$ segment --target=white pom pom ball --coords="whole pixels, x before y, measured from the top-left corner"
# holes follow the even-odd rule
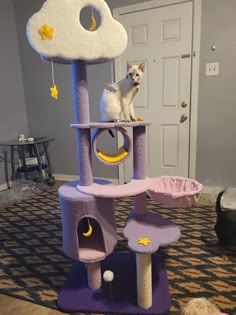
[[[112,282],[114,278],[114,273],[112,271],[108,270],[106,270],[103,274],[103,280],[106,282]]]

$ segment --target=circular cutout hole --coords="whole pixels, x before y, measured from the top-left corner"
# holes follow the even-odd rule
[[[100,151],[105,152],[107,153],[105,154],[112,155],[117,149],[117,141],[116,130],[112,128],[110,129],[114,136],[114,139],[112,136],[109,132],[108,130],[104,131],[101,136],[97,138],[97,149],[99,148]]]
[[[80,13],[80,22],[84,29],[88,31],[95,31],[100,27],[101,23],[101,18],[100,14],[97,10],[90,6],[87,6],[83,8]]]
[[[131,140],[126,130],[122,128],[113,128],[115,129],[111,129],[114,135],[116,134],[116,131],[121,133],[123,137],[123,144],[117,151],[116,145],[114,146],[116,143],[116,139],[114,138],[112,143],[112,140],[110,140],[104,141],[106,137],[111,137],[109,134],[107,129],[99,129],[96,133],[93,139],[93,149],[95,154],[99,160],[107,165],[118,165],[124,162],[129,155],[131,148]],[[105,137],[101,137],[100,137],[100,136],[103,132]],[[110,144],[109,148],[109,143],[112,144],[112,145],[112,149]],[[103,141],[101,141],[101,138],[102,138]]]

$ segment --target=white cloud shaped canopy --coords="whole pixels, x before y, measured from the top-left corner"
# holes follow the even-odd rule
[[[47,58],[51,58],[56,57],[68,60],[75,60],[79,59],[89,61],[113,59],[121,55],[125,50],[127,46],[127,34],[123,26],[112,17],[109,7],[104,0],[47,0],[42,7],[39,12],[35,13],[29,20],[27,24],[27,35],[29,42],[33,49],[41,55]],[[94,31],[87,30],[81,25],[80,18],[80,13],[83,8],[88,6],[92,7],[98,11],[101,17],[101,25]],[[39,30],[45,25],[53,29],[53,34],[52,38],[43,40]]]

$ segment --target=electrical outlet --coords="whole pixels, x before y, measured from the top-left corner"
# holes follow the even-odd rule
[[[217,63],[207,63],[206,66],[206,76],[212,76],[219,75],[219,62],[215,62]]]

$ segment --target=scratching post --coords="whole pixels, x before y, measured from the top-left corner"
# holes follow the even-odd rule
[[[127,122],[90,122],[87,71],[87,64],[99,64],[121,56],[127,47],[128,39],[125,28],[113,18],[110,9],[104,0],[45,0],[43,7],[31,17],[27,24],[27,36],[32,47],[45,60],[56,63],[72,64],[72,74],[75,120],[72,127],[76,129],[80,180],[61,185],[58,192],[62,217],[63,243],[63,249],[66,255],[76,261],[73,265],[58,298],[58,306],[67,312],[82,312],[110,314],[114,313],[123,314],[124,309],[129,314],[165,314],[169,311],[171,303],[164,261],[159,255],[150,256],[158,250],[159,246],[166,245],[178,240],[180,236],[179,228],[168,220],[165,220],[157,213],[146,210],[146,191],[151,189],[166,196],[156,183],[154,187],[150,187],[150,179],[146,177],[146,152],[145,139],[146,127],[152,123],[143,121]],[[132,150],[132,141],[125,128],[133,128],[133,162],[134,178],[127,184],[114,186],[106,181],[97,180],[93,182],[91,150],[93,145],[95,156],[107,166],[115,166],[124,162]],[[117,241],[114,202],[114,198],[125,197],[134,196],[134,211],[129,215],[123,232],[128,241],[128,246],[136,254],[136,274],[132,272],[135,268],[135,262],[132,255],[128,253],[113,253]],[[110,154],[102,151],[97,147],[97,139],[100,134],[112,128],[121,132],[124,138],[124,146],[114,154]],[[108,300],[102,284],[101,269],[114,272],[115,278],[114,300]],[[100,25],[96,25],[96,18],[92,15],[92,27],[87,30],[81,25],[80,18],[81,10],[87,6],[93,8],[98,11],[101,19]],[[53,79],[53,92],[51,96],[57,99],[57,90]],[[91,140],[91,131],[94,128],[98,129]],[[84,270],[84,263],[87,269],[87,274]],[[86,217],[89,224],[85,225]]]
[[[91,145],[90,139],[91,135],[90,129],[79,129],[81,130],[77,130],[77,145],[79,156],[79,164],[80,184],[82,186],[88,186],[92,185],[93,181],[92,166]]]
[[[146,153],[145,138],[146,133],[145,132],[145,126],[141,126],[133,128],[133,161],[134,179],[145,179],[146,175],[146,161],[145,157]]]
[[[72,79],[73,85],[74,105],[75,119],[77,124],[85,124],[90,122],[89,103],[88,87],[87,78],[87,72],[86,61],[80,60],[74,60],[76,61],[72,61]]]
[[[152,277],[151,254],[142,254],[136,253],[136,257],[137,279],[137,302],[140,307],[144,309],[149,309],[152,305]]]
[[[146,177],[146,163],[145,158],[146,152],[145,141],[146,131],[145,126],[138,126],[140,127],[133,128],[133,161],[134,179],[145,179]],[[135,195],[134,198],[134,210],[135,214],[141,215],[146,213],[146,193],[141,193],[143,194]]]
[[[72,74],[74,101],[74,107],[75,117],[76,123],[81,124],[86,124],[90,122],[89,103],[87,76],[86,62],[81,60],[77,60],[72,62]],[[77,130],[77,144],[79,160],[80,186],[88,186],[93,183],[92,164],[91,154],[90,129],[86,129],[82,130]]]
[[[88,263],[86,264],[88,276],[87,274],[88,282],[89,289],[90,288],[94,290],[99,289],[101,286],[102,281],[101,280],[101,268],[99,260],[98,262]]]
[[[135,214],[142,215],[144,215],[146,212],[146,193],[140,193],[142,194],[135,195],[134,198],[134,210]]]

